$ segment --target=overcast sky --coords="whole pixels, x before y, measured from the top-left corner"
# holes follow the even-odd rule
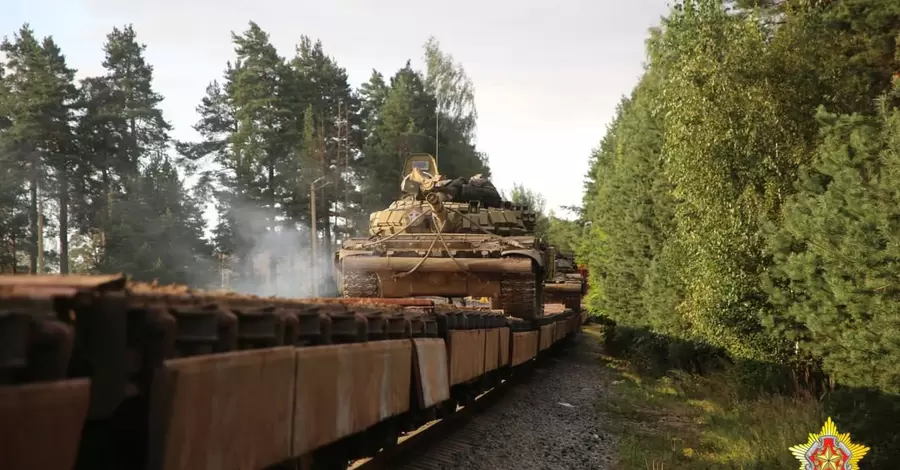
[[[281,54],[291,56],[301,34],[322,40],[325,51],[346,68],[355,87],[368,78],[373,67],[389,77],[409,59],[421,69],[422,46],[430,34],[439,39],[442,49],[461,62],[475,83],[478,120],[478,148],[488,154],[496,186],[506,190],[516,181],[544,195],[550,207],[580,204],[589,154],[602,137],[621,97],[631,91],[641,73],[647,32],[667,10],[667,0],[560,0],[552,2],[496,0],[458,0],[435,6],[421,0],[294,0],[155,0],[0,0],[0,33],[10,35],[27,21],[40,37],[52,35],[81,77],[101,73],[102,45],[112,27],[133,23],[139,40],[147,45],[147,58],[155,69],[155,89],[166,97],[162,107],[179,140],[194,138],[195,109],[209,81],[220,77],[226,62],[234,57],[229,31],[244,31],[251,19],[267,31]]]

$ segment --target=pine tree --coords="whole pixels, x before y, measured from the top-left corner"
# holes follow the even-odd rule
[[[48,93],[51,97],[53,105],[45,109],[47,132],[50,138],[47,149],[49,162],[55,174],[58,217],[59,253],[59,272],[65,274],[69,272],[69,212],[70,206],[71,176],[79,160],[73,126],[74,120],[72,109],[76,104],[77,90],[74,84],[75,70],[68,68],[62,52],[51,38],[45,38],[42,44],[42,49],[46,62],[46,72],[48,76]]]
[[[198,202],[190,196],[179,176],[175,166],[167,157],[153,157],[142,166],[142,174],[131,182],[131,195],[113,206],[113,219],[119,222],[111,227],[107,264],[127,273],[137,279],[146,281],[157,280],[162,283],[188,283],[201,286],[210,283],[213,271],[210,256],[211,248],[203,238],[204,223]]]
[[[2,106],[10,123],[3,133],[0,145],[12,164],[11,181],[20,180],[19,184],[28,186],[28,240],[24,244],[29,254],[30,269],[32,273],[44,272],[50,269],[48,256],[53,258],[56,254],[45,246],[45,228],[51,228],[44,209],[48,194],[56,194],[66,202],[67,193],[57,186],[53,178],[62,175],[62,183],[67,187],[67,173],[71,160],[71,137],[69,107],[74,96],[72,81],[74,72],[66,67],[64,58],[50,37],[39,43],[30,26],[25,24],[11,40],[6,37],[0,46],[0,50],[6,54],[6,68],[4,102]],[[65,250],[67,233],[61,233],[61,240]],[[66,221],[65,208],[60,215]],[[16,216],[11,214],[11,220],[18,220]]]
[[[882,106],[877,116],[839,115],[820,111],[819,118],[822,124],[822,143],[811,166],[803,172],[801,191],[786,204],[783,227],[775,228],[769,245],[775,264],[767,283],[772,300],[783,313],[769,318],[770,324],[792,340],[798,341],[806,352],[823,359],[824,369],[842,384],[876,388],[892,394],[900,393],[900,351],[894,339],[900,334],[900,322],[893,307],[899,294],[896,272],[900,266],[900,212],[896,203],[900,198],[900,108],[889,105],[889,99],[900,96],[899,80],[896,92],[881,99]]]
[[[103,65],[107,72],[106,77],[112,92],[117,99],[115,113],[119,119],[116,130],[122,137],[117,158],[121,163],[121,176],[127,184],[128,179],[136,175],[141,163],[155,157],[165,150],[169,144],[169,133],[171,126],[163,117],[159,106],[164,98],[152,89],[153,67],[145,61],[144,54],[147,46],[138,42],[133,27],[129,25],[121,29],[115,28],[107,36],[107,41],[104,46],[105,58]]]
[[[27,216],[27,192],[24,185],[25,178],[24,167],[21,162],[16,159],[14,154],[6,151],[6,146],[10,140],[9,133],[12,127],[12,92],[5,76],[5,67],[0,62],[0,143],[5,147],[0,147],[0,272],[8,272],[15,273],[24,270],[20,265],[20,254],[22,246],[27,236],[28,225]]]
[[[362,164],[367,176],[362,190],[367,196],[367,207],[369,211],[384,208],[397,198],[403,162],[410,153],[431,152],[434,148],[424,128],[435,121],[429,119],[428,110],[431,106],[421,106],[421,102],[429,99],[420,79],[407,64],[407,68],[401,70],[391,80],[391,86],[383,104],[378,112],[379,120],[365,149]]]
[[[317,214],[317,226],[322,228],[325,245],[331,247],[333,230],[331,218],[348,217],[355,211],[349,205],[349,201],[360,199],[353,184],[357,155],[361,140],[360,102],[350,86],[346,70],[338,65],[337,61],[326,54],[320,41],[313,42],[309,37],[302,36],[296,55],[289,63],[295,83],[299,84],[303,91],[300,95],[306,107],[295,110],[295,115],[303,117],[304,130],[309,116],[319,130],[315,142],[307,142],[305,132],[303,140],[301,152],[311,153],[319,151],[319,168],[299,168],[307,184],[322,176],[329,184],[322,187],[320,194],[321,204]]]

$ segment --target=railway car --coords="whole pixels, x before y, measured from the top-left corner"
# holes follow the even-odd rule
[[[38,276],[0,275],[0,461],[4,470],[132,469],[153,470],[344,469],[351,460],[371,456],[396,444],[399,436],[471,402],[476,395],[529,368],[536,359],[561,346],[578,331],[584,318],[569,310],[524,321],[496,311],[467,309],[420,299],[347,298],[335,299],[267,298],[129,283],[124,276]]]

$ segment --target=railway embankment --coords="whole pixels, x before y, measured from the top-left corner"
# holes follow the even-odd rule
[[[510,469],[523,470],[606,469],[611,467],[617,443],[614,433],[603,425],[601,416],[596,412],[598,400],[603,400],[610,380],[610,375],[601,362],[602,346],[595,336],[583,334],[574,337],[571,347],[541,361],[526,382],[508,390],[500,401],[475,417],[464,426],[403,467],[408,470],[455,469],[480,470]]]

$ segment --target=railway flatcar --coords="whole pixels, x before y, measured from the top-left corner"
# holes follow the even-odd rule
[[[576,333],[584,319],[568,309],[526,321],[496,311],[467,309],[426,300],[370,298],[312,299],[267,298],[129,283],[124,276],[38,276],[0,275],[0,461],[4,470],[132,469],[163,470],[343,469],[353,460],[371,456],[396,444],[400,435],[453,412],[482,392],[527,369],[538,358],[563,344]]]

